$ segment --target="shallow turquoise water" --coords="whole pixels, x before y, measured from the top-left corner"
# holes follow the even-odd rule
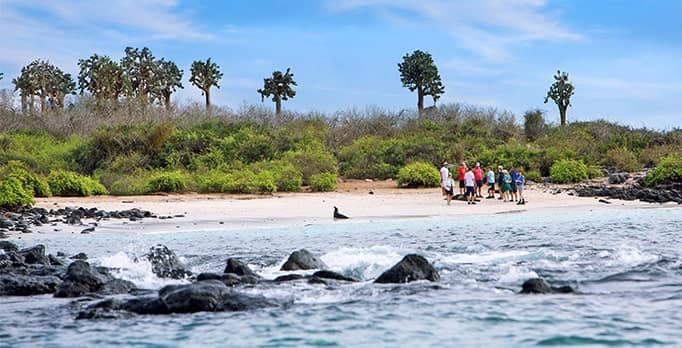
[[[363,279],[362,283],[332,287],[297,283],[251,287],[243,291],[293,301],[293,306],[239,313],[199,313],[187,315],[144,316],[123,320],[100,321],[74,320],[76,306],[69,300],[57,300],[48,296],[0,298],[0,346],[95,346],[183,347],[196,346],[278,347],[295,346],[341,346],[345,347],[410,346],[518,347],[539,346],[682,346],[682,237],[682,208],[659,208],[632,210],[614,210],[546,215],[532,212],[487,216],[396,220],[367,223],[344,222],[295,228],[258,229],[238,231],[191,231],[154,234],[86,235],[59,236],[29,241],[46,245],[48,252],[64,251],[69,254],[85,251],[96,264],[123,268],[118,275],[133,281],[141,287],[157,288],[170,282],[153,277],[147,265],[131,262],[157,242],[174,249],[194,272],[222,272],[226,257],[238,257],[248,262],[252,268],[269,279],[283,273],[277,270],[291,252],[303,247],[321,256],[332,270]],[[421,282],[404,285],[374,285],[371,281],[407,254],[417,252],[433,262],[442,277],[440,284]],[[524,280],[539,276],[553,284],[577,286],[579,294],[523,296],[516,294]]]

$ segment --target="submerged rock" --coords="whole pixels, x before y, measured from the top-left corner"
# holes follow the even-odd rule
[[[576,291],[569,286],[553,287],[546,283],[544,279],[540,278],[532,278],[525,281],[522,286],[522,291],[521,289],[520,294],[540,294],[563,293],[572,293]]]
[[[326,279],[330,279],[344,281],[353,282],[357,282],[360,281],[354,278],[348,277],[347,277],[341,274],[331,271],[327,270],[322,270],[314,273],[313,276],[314,277]]]
[[[311,269],[322,269],[327,268],[327,265],[321,260],[313,254],[305,249],[301,249],[292,253],[287,260],[282,266],[280,270],[283,271],[308,270]]]
[[[422,256],[415,254],[409,254],[390,269],[381,274],[375,281],[375,283],[405,283],[420,280],[427,280],[435,282],[440,280],[440,276],[433,266]]]
[[[184,265],[173,251],[163,245],[160,244],[150,248],[150,252],[144,256],[152,263],[152,272],[162,278],[167,278],[180,279],[192,274],[188,271],[187,271]]]

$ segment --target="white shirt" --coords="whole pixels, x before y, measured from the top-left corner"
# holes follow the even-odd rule
[[[443,166],[440,170],[441,178],[441,182],[444,186],[448,178],[449,170],[447,167],[448,166]]]
[[[473,172],[471,171],[467,171],[469,172],[466,172],[464,177],[465,179],[465,186],[467,186],[471,187],[475,186],[475,177]]]

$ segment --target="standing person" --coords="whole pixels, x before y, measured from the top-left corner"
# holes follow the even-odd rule
[[[518,193],[518,198],[519,200],[517,204],[521,205],[525,205],[525,198],[523,194],[523,190],[525,185],[525,177],[522,170],[519,170],[518,173],[516,181],[516,185]]]
[[[476,204],[475,201],[475,195],[476,197],[475,188],[475,176],[472,170],[470,170],[465,173],[465,182],[466,192],[465,194],[467,198],[467,204]]]
[[[504,180],[504,171],[503,166],[499,165],[498,168],[497,183],[499,188],[498,190],[500,194],[499,200],[503,200],[504,198],[503,188]]]
[[[448,162],[444,162],[443,165],[440,170],[441,180],[442,195],[447,197],[447,193],[445,188],[445,184],[448,179],[449,174]]]
[[[487,174],[488,194],[487,199],[496,198],[494,197],[495,187],[495,174],[491,165]]]
[[[476,165],[473,170],[473,173],[475,177],[476,183],[476,191],[478,199],[483,197],[481,192],[484,181],[484,174],[479,162],[476,162]]]
[[[512,180],[510,175],[508,171],[507,170],[503,170],[503,182],[501,190],[503,194],[503,198],[505,203],[511,201],[511,186]]]
[[[517,201],[517,189],[516,182],[518,174],[517,173],[513,166],[511,166],[509,172],[509,174],[511,178],[511,197],[513,201]]]
[[[467,170],[466,163],[462,162],[460,166],[458,168],[458,172],[459,188],[460,194],[464,194],[465,192],[465,174]]]
[[[451,173],[448,173],[448,178],[447,176],[444,186],[445,191],[446,189],[446,194],[447,204],[450,205],[450,203],[454,195],[454,193],[455,183]]]

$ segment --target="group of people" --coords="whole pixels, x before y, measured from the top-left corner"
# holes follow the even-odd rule
[[[504,202],[515,202],[519,205],[525,205],[526,201],[523,194],[523,190],[525,185],[525,177],[522,170],[517,170],[512,166],[508,170],[498,165],[496,174],[491,165],[486,173],[477,162],[474,168],[467,168],[466,162],[462,162],[457,169],[457,176],[458,180],[459,194],[464,196],[468,205],[476,204],[476,198],[483,198],[482,191],[483,186],[487,184],[487,194],[486,199],[496,199],[495,193],[499,192],[498,199]],[[449,164],[445,161],[440,170],[442,192],[449,206],[455,194],[455,189],[456,183],[450,170]]]

